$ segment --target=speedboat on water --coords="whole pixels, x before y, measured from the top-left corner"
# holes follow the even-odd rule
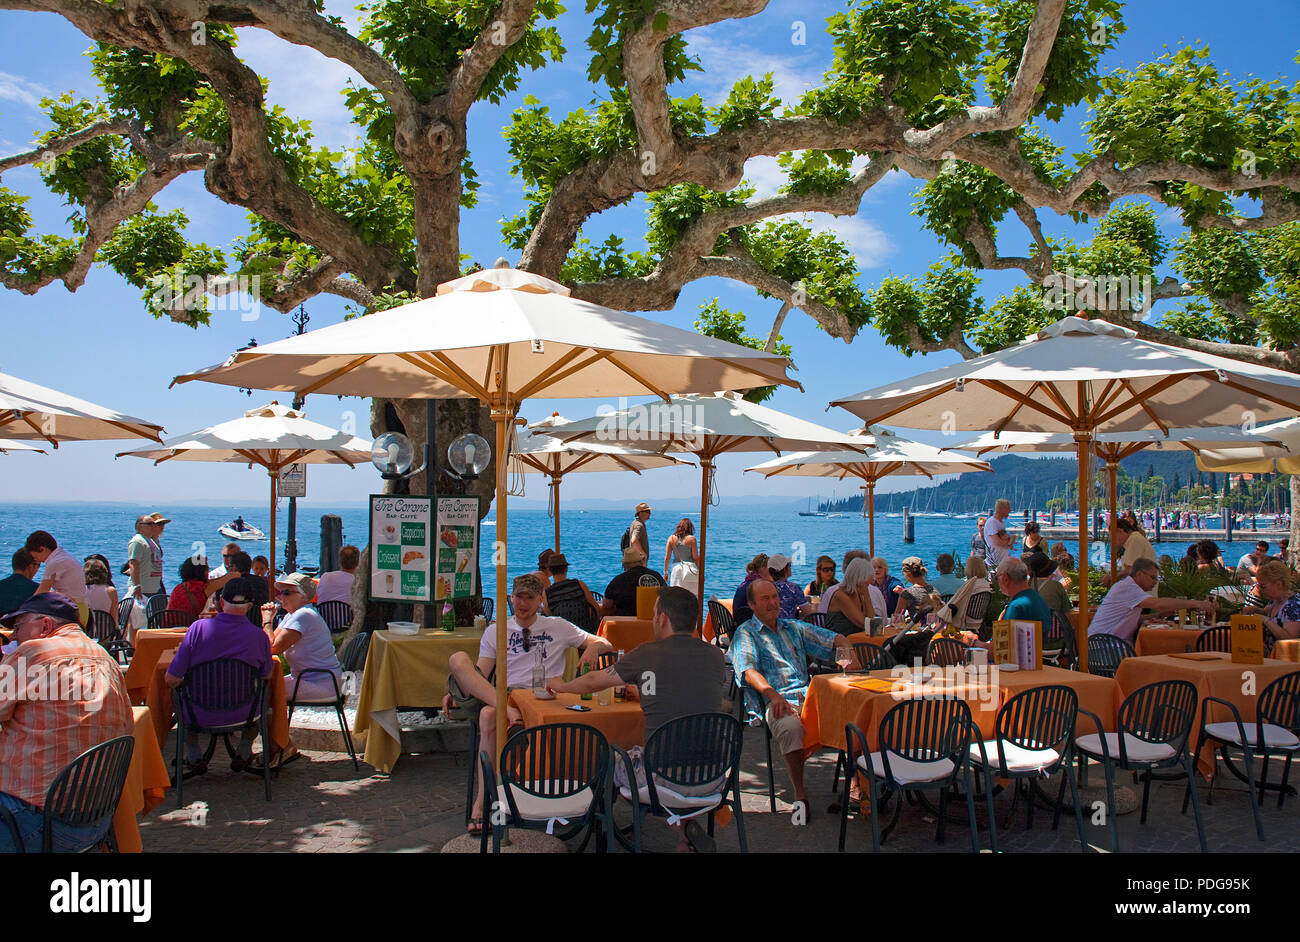
[[[253,526],[247,525],[241,530],[230,525],[226,525],[218,528],[218,533],[223,536],[233,540],[249,540],[254,541],[267,539],[264,532]]]

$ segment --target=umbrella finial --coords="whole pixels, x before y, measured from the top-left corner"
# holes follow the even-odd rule
[[[508,259],[504,257],[498,257],[495,261],[493,267],[497,269],[504,269],[512,267]]]

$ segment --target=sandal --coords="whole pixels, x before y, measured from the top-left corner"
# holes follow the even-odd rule
[[[484,827],[484,819],[481,817],[471,817],[467,827],[467,832],[471,835],[477,837],[482,835]]]
[[[270,759],[272,772],[277,771],[284,766],[300,758],[302,753],[291,743],[287,749],[279,750]],[[254,774],[262,774],[265,761],[265,753],[260,753],[251,757],[246,763],[243,770]]]
[[[188,779],[206,774],[208,764],[201,759],[195,762],[191,762],[188,760],[183,760],[181,774],[177,776],[174,764],[169,770],[171,772],[173,781],[179,779]]]

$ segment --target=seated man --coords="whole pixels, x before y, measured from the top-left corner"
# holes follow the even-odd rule
[[[262,627],[262,608],[270,599],[266,580],[252,577],[252,559],[246,552],[238,551],[229,556],[226,560],[228,571],[227,575],[233,578],[245,579],[245,591],[252,594],[253,607],[246,610],[248,620],[256,627]]]
[[[1115,536],[1116,544],[1122,551],[1123,564],[1117,571],[1113,581],[1108,573],[1103,576],[1103,584],[1108,586],[1131,574],[1132,565],[1136,559],[1145,558],[1154,561],[1158,558],[1152,546],[1135,522],[1125,517],[1116,520]]]
[[[585,630],[595,630],[600,607],[583,580],[569,578],[569,565],[563,553],[555,552],[548,558],[547,567],[551,583],[545,593],[547,612],[567,619]]]
[[[12,556],[12,574],[0,581],[0,613],[13,611],[35,594],[39,584],[33,579],[39,569],[39,564],[25,548],[19,548]]]
[[[804,755],[804,727],[793,703],[804,700],[809,682],[807,663],[809,655],[824,660],[835,660],[833,648],[840,648],[853,658],[853,647],[847,638],[805,622],[779,618],[780,600],[776,585],[764,580],[754,580],[748,588],[748,602],[754,614],[748,621],[736,626],[730,653],[735,673],[753,691],[746,694],[747,707],[753,720],[763,715],[779,747],[791,775],[796,801],[807,807],[803,777]],[[753,701],[754,696],[767,703],[764,712],[759,714],[761,704]]]
[[[645,576],[653,577],[657,585],[662,587],[665,583],[659,574],[645,565],[646,559],[638,544],[633,543],[623,551],[623,572],[616,576],[606,587],[603,600],[599,608],[599,614],[635,617],[637,613],[636,597],[641,578]]]
[[[1159,568],[1153,560],[1141,558],[1134,561],[1130,575],[1118,581],[1111,587],[1093,616],[1088,627],[1088,637],[1098,634],[1111,634],[1130,642],[1134,641],[1144,609],[1159,613],[1170,613],[1182,609],[1197,609],[1205,612],[1212,618],[1217,610],[1213,601],[1202,601],[1179,598],[1160,598],[1153,595],[1159,576]]]
[[[1051,626],[1051,610],[1040,594],[1030,586],[1028,568],[1023,560],[1010,556],[997,567],[996,576],[999,588],[1009,601],[1002,618],[1009,620],[1020,620],[1037,621],[1045,630]]]
[[[0,852],[41,852],[42,809],[49,786],[68,764],[90,748],[133,731],[135,722],[120,668],[110,654],[81,630],[77,605],[67,597],[53,592],[37,594],[0,620],[0,624],[11,629],[19,647],[0,662],[0,669],[9,682],[0,683],[0,804],[15,817],[23,847],[15,847],[9,829],[0,825]],[[88,829],[54,825],[54,851],[79,850],[98,836]]]
[[[340,549],[338,560],[340,569],[322,573],[317,589],[316,599],[318,604],[330,601],[341,601],[351,606],[356,571],[359,565],[360,551],[355,545],[345,545]],[[257,560],[264,557],[258,557],[254,562],[254,574],[257,574]],[[260,575],[264,577],[268,568],[264,566]]]
[[[669,721],[692,714],[719,712],[726,694],[725,662],[723,651],[693,636],[700,605],[693,593],[682,587],[668,587],[660,590],[655,607],[653,627],[656,640],[638,646],[605,670],[582,675],[569,682],[555,681],[547,685],[553,692],[592,693],[622,684],[635,685],[645,720],[644,741],[648,741],[654,732]],[[707,835],[692,821],[687,828],[678,849],[708,847]],[[615,764],[615,784],[629,787],[623,763]],[[640,746],[631,751],[638,775],[638,787],[645,785],[640,763]]]
[[[168,686],[174,688],[180,685],[192,666],[213,660],[231,658],[251,665],[265,681],[279,665],[271,656],[270,642],[265,632],[251,622],[249,615],[255,608],[254,579],[232,577],[221,589],[222,611],[212,617],[197,620],[190,625],[166,671],[164,679]],[[242,722],[249,715],[246,706],[234,711],[208,711],[194,707],[194,720],[203,726],[225,726]],[[231,760],[231,770],[242,771],[250,767],[252,744],[259,732],[256,723],[243,726],[235,758]],[[186,770],[178,770],[195,776],[206,772],[207,765],[199,749],[197,734],[188,734],[186,744]]]
[[[545,591],[541,580],[531,573],[515,578],[511,600],[515,612],[507,621],[506,666],[506,684],[509,689],[531,687],[533,669],[540,664],[547,680],[560,677],[565,669],[564,650],[572,646],[583,652],[581,663],[593,663],[598,655],[613,650],[608,641],[586,632],[563,619],[537,614]],[[479,750],[496,755],[496,689],[486,678],[496,663],[496,629],[494,621],[484,631],[476,664],[463,652],[454,652],[449,660],[448,692],[443,701],[444,713],[459,705],[472,713],[476,712],[480,735]],[[483,826],[483,784],[481,776],[475,776],[477,785],[471,813],[470,833],[479,834]],[[518,711],[509,706],[509,723],[516,724],[520,719]]]
[[[953,555],[948,553],[940,553],[936,560],[938,574],[931,582],[934,593],[942,597],[951,598],[962,586],[964,579],[954,573],[955,567],[955,561]]]

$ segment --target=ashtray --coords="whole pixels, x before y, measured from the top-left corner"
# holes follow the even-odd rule
[[[401,621],[389,621],[386,626],[391,633],[401,635],[414,635],[418,634],[420,626],[417,622]]]
[[[1015,672],[1019,670],[1019,664],[1015,662],[1005,662],[997,665],[997,669],[1002,672]]]
[[[548,689],[538,688],[534,688],[532,692],[535,699],[542,700],[552,700],[556,699],[556,694]]]

